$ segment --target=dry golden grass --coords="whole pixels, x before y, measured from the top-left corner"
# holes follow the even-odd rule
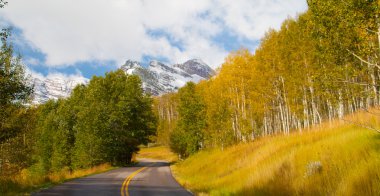
[[[157,147],[153,147],[141,148],[137,155],[137,158],[147,158],[160,160],[164,160],[170,162],[175,162],[178,160],[178,156],[175,153],[171,152],[169,148],[164,146],[155,146]]]
[[[32,191],[36,190],[43,187],[47,187],[56,184],[61,183],[68,180],[77,178],[93,174],[104,172],[114,168],[109,164],[101,164],[103,165],[96,166],[92,168],[86,169],[82,169],[70,172],[68,169],[64,169],[59,172],[48,174],[50,175],[42,175],[44,176],[34,174],[26,169],[22,170],[19,175],[6,179],[0,179],[0,195],[2,193],[6,195],[18,195],[27,194]]]
[[[297,132],[287,136],[281,135],[265,138],[249,143],[236,145],[223,150],[216,149],[207,151],[203,151],[173,166],[174,173],[180,183],[198,194],[221,195],[380,195],[380,133],[340,121],[325,123],[309,131]],[[380,122],[378,117],[363,112],[346,117],[347,120],[379,128]]]

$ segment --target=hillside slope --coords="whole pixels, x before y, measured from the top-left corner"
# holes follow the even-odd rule
[[[340,121],[323,125],[317,129],[301,133],[297,133],[286,136],[277,136],[261,139],[254,142],[235,146],[222,150],[203,151],[173,166],[177,180],[186,187],[197,193],[204,193],[212,195],[332,195],[380,195],[380,133],[344,123]],[[361,118],[366,123],[379,127],[379,119],[365,113],[347,117],[358,123]]]

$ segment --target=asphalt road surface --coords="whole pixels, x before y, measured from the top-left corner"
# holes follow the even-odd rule
[[[126,167],[113,170],[107,172],[86,177],[73,180],[32,194],[32,196],[60,195],[71,196],[83,196],[106,195],[119,196],[117,195],[126,196],[148,196],[152,195],[179,196],[188,196],[192,194],[178,184],[171,174],[170,168],[168,162],[146,159],[141,159],[137,165],[130,167]]]

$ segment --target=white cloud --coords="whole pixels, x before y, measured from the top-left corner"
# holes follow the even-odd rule
[[[296,16],[296,14],[306,10],[306,0],[285,0],[287,1],[279,0],[236,0],[232,1],[228,0],[221,0],[216,4],[218,7],[215,13],[215,17],[222,19],[228,28],[239,36],[243,36],[246,38],[255,40],[260,39],[269,28],[279,28],[284,19],[285,19],[289,16]]]
[[[114,60],[120,64],[128,58],[139,60],[145,55],[156,57],[166,57],[172,63],[183,62],[191,58],[200,58],[214,67],[219,66],[223,61],[228,51],[219,44],[213,42],[212,38],[222,31],[227,31],[239,37],[250,40],[256,40],[262,37],[269,27],[278,28],[283,20],[289,15],[294,16],[297,12],[301,12],[306,9],[306,0],[289,0],[285,1],[277,0],[191,0],[114,0],[110,1],[102,0],[57,0],[53,1],[45,0],[12,0],[2,11],[1,15],[23,31],[23,34],[30,44],[46,54],[46,62],[47,66],[61,66],[73,64],[82,61],[105,60]],[[161,31],[170,37],[162,36],[152,36],[148,31]],[[171,41],[181,43],[180,47]]]

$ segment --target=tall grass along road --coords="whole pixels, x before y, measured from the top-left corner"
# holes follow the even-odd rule
[[[204,150],[173,166],[173,172],[180,183],[197,194],[214,195],[367,195],[380,195],[380,136],[377,132],[353,125],[347,124],[343,121],[327,122],[313,130],[290,134],[261,138],[254,142],[236,145],[223,149]],[[379,129],[380,125],[380,119],[368,113],[360,113],[344,117],[349,121],[370,126]]]
[[[119,195],[123,196],[136,195],[192,195],[179,185],[172,176],[168,163],[164,161],[159,161],[151,159],[141,159],[136,166],[117,169],[103,173],[82,178],[67,182],[57,186],[31,194],[36,196],[49,195],[81,196],[92,195]]]

